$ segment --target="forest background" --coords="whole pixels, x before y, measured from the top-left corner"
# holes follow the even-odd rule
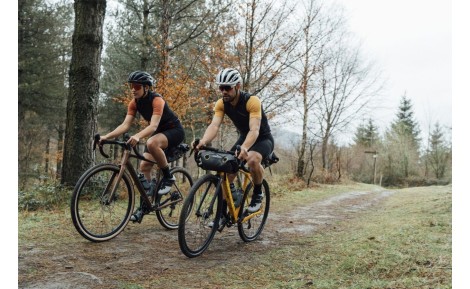
[[[92,162],[91,140],[94,133],[107,133],[123,121],[131,97],[125,83],[129,71],[146,70],[158,80],[156,89],[177,112],[186,129],[186,143],[201,136],[211,117],[212,107],[219,94],[213,82],[214,75],[223,67],[231,66],[239,69],[243,77],[243,89],[259,96],[273,127],[277,152],[283,161],[273,169],[273,173],[285,175],[308,186],[315,182],[332,183],[346,179],[389,186],[448,184],[452,178],[452,156],[451,129],[437,122],[428,124],[430,134],[423,137],[419,123],[415,120],[412,98],[404,94],[396,111],[396,118],[382,134],[369,112],[376,108],[385,82],[380,67],[362,53],[360,42],[348,29],[348,23],[340,6],[328,2],[314,1],[293,2],[252,0],[248,1],[96,1],[87,6],[81,1],[68,1],[50,3],[43,0],[23,0],[19,2],[18,27],[18,149],[19,206],[37,207],[50,192],[72,185]],[[231,126],[225,126],[214,146],[228,147],[237,134]],[[355,133],[352,141],[344,142],[342,136],[351,130]],[[295,125],[300,133],[285,130]],[[145,124],[139,121],[135,129]],[[192,165],[184,159],[184,165]]]

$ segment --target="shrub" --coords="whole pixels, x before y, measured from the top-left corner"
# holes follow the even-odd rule
[[[429,186],[436,185],[448,185],[451,181],[447,179],[436,179],[428,178],[417,176],[410,176],[408,177],[407,177],[384,178],[382,185],[386,187],[391,186],[402,188],[411,187]]]
[[[44,183],[32,189],[21,191],[19,191],[18,198],[18,209],[21,210],[34,211],[40,209],[52,209],[56,207],[61,206],[65,204],[69,201],[69,190],[63,186],[59,184],[53,183]]]

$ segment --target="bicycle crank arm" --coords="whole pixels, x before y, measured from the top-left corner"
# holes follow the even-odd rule
[[[183,201],[183,199],[179,199],[179,200],[172,201],[163,205],[156,205],[152,207],[152,210],[160,210],[165,208],[169,206]]]

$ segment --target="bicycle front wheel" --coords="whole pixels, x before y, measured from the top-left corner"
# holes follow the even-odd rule
[[[185,199],[179,219],[178,238],[180,248],[185,255],[190,258],[199,256],[207,249],[215,234],[218,227],[219,220],[222,212],[222,201],[220,195],[220,179],[217,175],[207,174],[198,179],[192,187],[187,198]]]
[[[162,226],[168,229],[177,229],[179,222],[179,218],[183,204],[184,199],[188,196],[189,191],[193,184],[192,178],[190,174],[185,168],[179,167],[175,167],[171,169],[171,174],[175,177],[176,181],[172,186],[170,192],[164,195],[157,195],[157,203],[160,208],[156,212],[157,218]]]
[[[270,193],[268,183],[263,179],[262,187],[262,191],[264,195],[260,211],[250,214],[245,210],[248,206],[252,196],[252,191],[253,187],[251,182],[247,188],[248,195],[247,200],[243,203],[241,208],[241,212],[243,212],[243,218],[250,217],[249,219],[243,222],[238,223],[238,231],[240,236],[242,240],[246,242],[250,242],[258,238],[262,231],[266,222],[268,216],[270,204]]]
[[[100,164],[86,171],[78,181],[74,189],[71,201],[71,217],[74,225],[78,232],[85,238],[94,242],[100,242],[109,240],[117,236],[125,227],[129,220],[134,204],[134,194],[129,177],[126,173],[118,181],[119,166],[112,164]],[[112,193],[112,189],[116,183],[116,190]]]

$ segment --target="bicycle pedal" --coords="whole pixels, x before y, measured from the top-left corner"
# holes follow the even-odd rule
[[[136,223],[140,224],[143,218],[142,218],[135,220],[131,220],[132,223]]]
[[[225,227],[230,227],[226,225],[228,224],[223,224],[225,225],[219,226],[219,229],[218,227],[217,231],[222,232]]]
[[[136,223],[140,224],[142,222],[144,214],[142,214],[139,216],[135,214],[132,215],[130,220],[132,223]],[[134,216],[135,216],[135,219],[131,218]]]

